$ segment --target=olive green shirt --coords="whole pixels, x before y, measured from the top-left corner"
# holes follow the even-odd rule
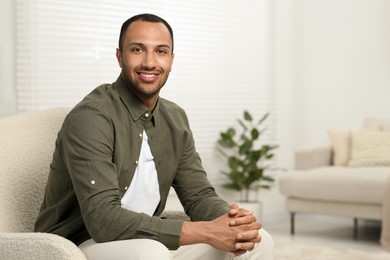
[[[68,114],[58,135],[42,206],[35,225],[35,231],[54,233],[67,238],[78,244],[90,238],[98,242],[140,238],[148,238],[160,241],[170,249],[177,249],[183,222],[179,220],[163,219],[159,217],[165,206],[170,187],[174,187],[186,213],[190,216],[192,221],[211,220],[227,212],[229,207],[227,203],[219,198],[207,178],[194,144],[193,136],[184,109],[160,97],[152,113],[131,93],[120,78],[112,84],[105,84],[98,87],[88,95]],[[145,128],[157,170],[161,200],[153,216],[127,210],[121,207],[121,199],[129,186],[135,172],[142,142],[142,133]]]

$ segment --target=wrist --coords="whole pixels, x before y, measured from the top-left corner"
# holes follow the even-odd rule
[[[210,240],[207,235],[207,222],[202,221],[196,222],[184,221],[182,227],[179,243],[180,246],[200,243],[204,243],[209,244]]]

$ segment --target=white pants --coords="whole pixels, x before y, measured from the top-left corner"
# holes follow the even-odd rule
[[[84,242],[79,247],[86,256],[88,260],[174,260],[227,260],[231,259],[240,260],[255,260],[259,259],[264,260],[273,260],[273,246],[274,248],[272,237],[263,228],[259,232],[262,238],[261,242],[255,246],[253,250],[238,257],[233,257],[228,253],[217,250],[206,244],[199,244],[186,246],[182,246],[177,250],[168,250],[164,245],[157,241],[149,239],[134,239],[124,240],[102,243],[97,243],[91,239]]]

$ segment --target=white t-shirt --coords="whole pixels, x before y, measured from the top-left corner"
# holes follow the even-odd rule
[[[121,206],[129,210],[141,213],[142,212],[151,216],[152,216],[156,209],[160,201],[159,184],[153,155],[152,155],[145,130],[143,130],[143,141],[141,147],[140,157],[139,158],[137,167],[133,178],[128,189],[121,200]]]

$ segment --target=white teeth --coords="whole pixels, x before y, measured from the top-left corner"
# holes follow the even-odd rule
[[[144,77],[146,77],[151,78],[155,76],[155,74],[149,74],[141,73],[140,75]]]

